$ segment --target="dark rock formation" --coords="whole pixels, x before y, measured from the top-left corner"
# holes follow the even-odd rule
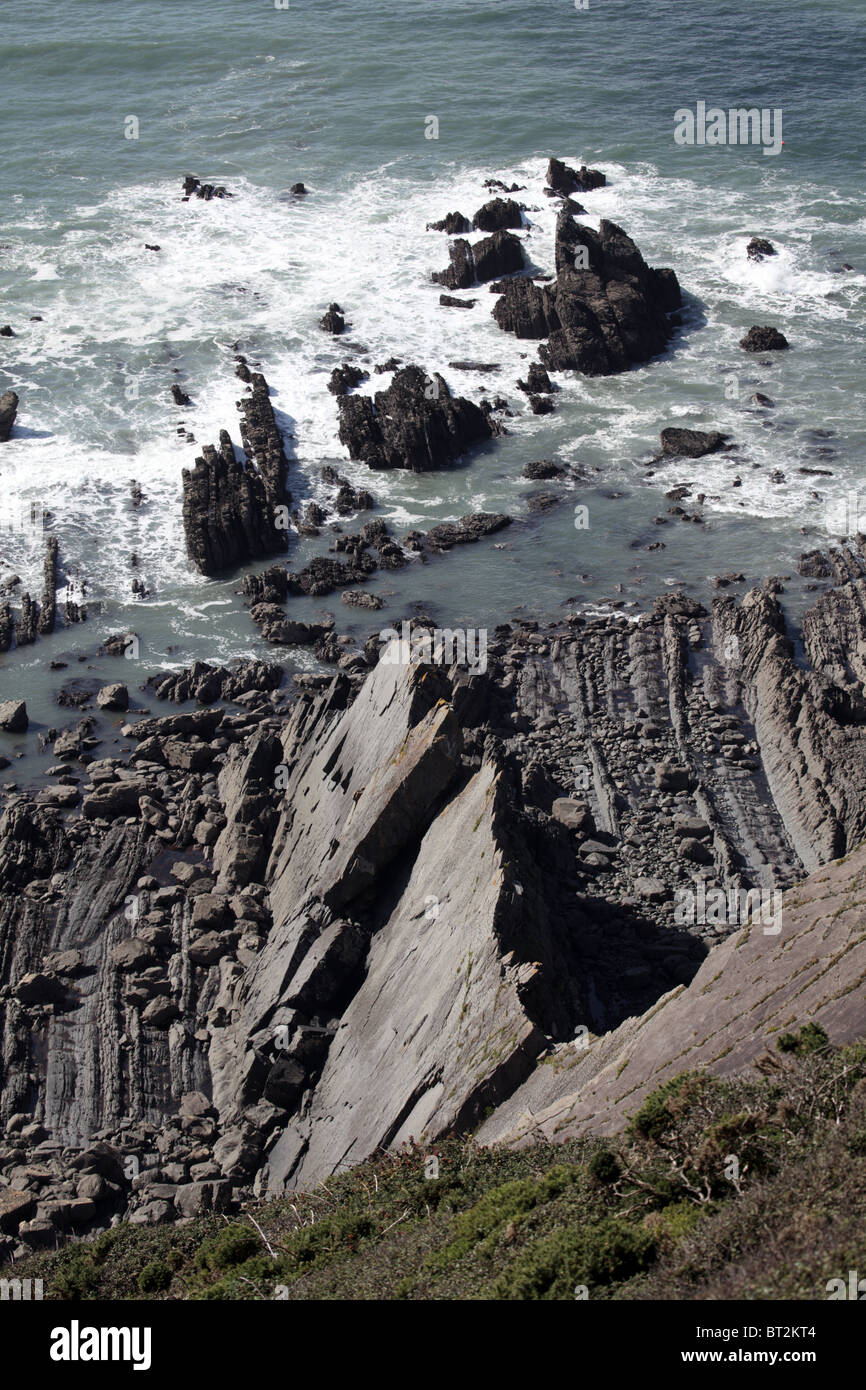
[[[228,432],[220,431],[220,449],[206,445],[192,470],[183,469],[183,515],[188,555],[201,572],[210,576],[246,561],[287,550],[287,533],[278,508],[287,507],[291,499],[285,485],[288,462],[270,402],[267,384],[260,374],[252,376],[253,394],[241,402],[241,432],[247,459],[239,464]]]
[[[566,470],[551,460],[538,460],[528,463],[523,471],[523,476],[532,480],[546,480],[562,476]]]
[[[46,541],[46,552],[43,567],[44,583],[41,608],[37,622],[37,632],[41,635],[46,635],[54,631],[56,616],[56,600],[58,553],[58,540],[51,535]]]
[[[472,223],[472,229],[488,232],[510,229],[520,229],[524,223],[519,205],[512,199],[495,198],[486,203],[475,213]],[[469,230],[468,226],[457,230],[463,231]]]
[[[325,314],[320,321],[320,327],[325,331],[334,335],[339,335],[345,330],[345,319],[343,311],[338,304],[332,303]]]
[[[188,406],[192,404],[191,399],[181,388],[177,383],[173,383],[171,387],[171,392],[174,403],[180,406]]]
[[[198,198],[208,201],[214,198],[234,197],[224,186],[202,183],[193,176],[187,175],[184,180],[183,189],[183,201],[188,201],[193,194]]]
[[[741,348],[750,353],[781,350],[789,347],[788,341],[782,333],[773,326],[752,326],[739,344]]]
[[[433,273],[432,280],[450,290],[463,289],[521,271],[524,267],[522,242],[509,231],[497,231],[473,245],[461,237],[452,243],[449,250],[451,264],[446,270]]]
[[[767,239],[755,237],[751,239],[747,246],[747,254],[748,258],[760,261],[766,257],[777,254],[776,250],[772,243]]]
[[[673,271],[648,268],[633,241],[615,224],[602,220],[598,233],[577,224],[566,212],[558,220],[556,250],[558,272],[555,285],[541,287],[523,278],[507,282],[493,312],[499,326],[521,338],[549,338],[538,353],[549,370],[574,369],[589,375],[607,375],[624,370],[631,364],[645,361],[663,350],[673,330],[667,314],[680,305],[680,290]],[[585,265],[586,269],[574,269],[575,264]]]
[[[368,376],[367,372],[348,363],[343,363],[342,367],[336,368],[332,371],[328,387],[331,393],[338,396],[347,395],[350,389],[358,387]]]
[[[538,363],[531,363],[525,381],[519,380],[517,384],[519,389],[529,394],[550,394],[554,389],[548,374]]]
[[[606,185],[606,176],[600,171],[583,166],[577,171],[556,158],[551,158],[548,165],[547,176],[547,183],[551,192],[555,195],[567,196],[573,192],[586,192]]]
[[[474,307],[477,302],[475,299],[465,300],[461,299],[443,293],[439,297],[440,306],[447,307],[465,308],[468,309]]]
[[[669,427],[661,431],[662,456],[669,456],[698,458],[710,453],[716,452],[722,448],[728,436],[717,431],[707,432],[675,427]]]
[[[427,230],[445,231],[448,235],[458,235],[472,231],[474,225],[461,212],[452,212],[439,221],[427,224]]]
[[[17,413],[19,402],[19,398],[16,392],[12,390],[8,390],[0,396],[0,442],[6,442],[10,437]]]
[[[491,436],[492,430],[483,410],[464,398],[452,396],[446,383],[439,373],[430,378],[419,367],[407,366],[396,373],[390,386],[372,397],[356,395],[339,398],[340,423],[339,436],[352,458],[361,460],[375,468],[404,468],[419,472],[441,468],[452,462],[474,444]]]

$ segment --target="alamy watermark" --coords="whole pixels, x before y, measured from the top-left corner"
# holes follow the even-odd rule
[[[408,621],[402,620],[400,633],[393,627],[379,631],[380,640],[387,645],[380,659],[385,664],[407,665],[412,664],[443,665],[448,666],[457,665],[464,666],[473,674],[487,672],[487,628],[447,629],[417,627],[413,632]]]
[[[781,108],[735,108],[707,107],[706,101],[697,101],[696,109],[680,108],[674,112],[674,141],[679,146],[708,145],[762,145],[764,156],[778,156],[784,143],[782,136],[783,112]]]
[[[720,888],[707,889],[702,881],[693,888],[675,889],[674,922],[678,925],[692,925],[741,926],[748,923],[762,924],[764,935],[778,935],[782,929],[783,893],[778,890],[730,888],[726,891]]]

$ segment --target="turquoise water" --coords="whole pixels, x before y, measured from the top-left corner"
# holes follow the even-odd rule
[[[232,344],[262,365],[295,445],[290,486],[297,500],[327,495],[317,477],[324,461],[368,487],[397,532],[483,508],[509,510],[519,521],[500,542],[375,580],[386,623],[414,599],[452,621],[476,627],[519,611],[556,614],[571,602],[635,601],[675,582],[702,594],[708,576],[726,570],[787,573],[798,552],[841,528],[841,500],[858,489],[866,439],[863,350],[866,244],[862,191],[862,4],[846,3],[627,3],[616,0],[462,3],[453,0],[270,5],[261,0],[34,1],[4,11],[0,65],[0,149],[5,219],[0,256],[0,317],[18,336],[0,339],[0,385],[20,392],[19,429],[0,449],[3,507],[31,501],[51,514],[67,584],[88,586],[89,623],[0,658],[0,697],[25,693],[39,717],[50,718],[47,660],[94,652],[99,635],[128,628],[141,634],[141,670],[263,650],[239,600],[240,576],[209,582],[189,572],[182,542],[180,473],[222,426],[237,434]],[[442,310],[429,273],[447,263],[446,239],[424,225],[455,207],[472,216],[491,176],[526,184],[527,250],[541,270],[552,269],[553,210],[541,190],[548,155],[601,166],[610,186],[583,197],[590,223],[609,216],[633,235],[651,264],[674,266],[688,295],[683,331],[664,358],[617,379],[560,378],[555,416],[531,417],[514,385],[535,349],[498,331],[485,288],[471,313]],[[509,435],[443,475],[373,475],[344,457],[327,376],[344,357],[371,365],[394,355],[442,371],[453,388],[474,397],[501,391],[516,412]],[[673,112],[696,103],[783,109],[785,149],[776,159],[753,147],[676,147]],[[645,473],[662,427],[674,423],[729,430],[738,453]],[[592,477],[541,518],[527,516],[524,462],[554,455]],[[691,480],[707,493],[708,525],[652,527],[667,488]],[[13,528],[2,535],[0,579],[13,572],[38,593],[42,538]],[[776,323],[793,345],[765,366],[736,347],[751,323]],[[179,201],[184,173],[225,184],[236,196],[221,202]],[[328,340],[316,323],[333,298],[346,307],[351,327],[344,340]],[[342,630],[365,631],[334,597],[296,611],[335,613]],[[744,256],[751,235],[770,236],[780,255],[756,265]],[[492,378],[448,368],[456,358],[499,363]],[[193,409],[174,408],[167,392],[175,379],[194,397]],[[293,542],[293,565],[324,548],[324,542]],[[574,530],[573,504],[590,506],[590,530]],[[755,389],[777,401],[771,413],[750,406]],[[133,572],[147,583],[148,599],[131,598]],[[311,189],[306,201],[287,197],[298,179]],[[129,503],[133,477],[145,493],[140,509]],[[429,116],[438,117],[439,139],[424,139]],[[665,551],[641,549],[663,533]]]

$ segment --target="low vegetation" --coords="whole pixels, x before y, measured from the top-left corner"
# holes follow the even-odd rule
[[[60,1299],[423,1299],[561,1300],[566,1299],[825,1299],[827,1281],[866,1266],[866,1044],[834,1050],[819,1027],[811,1024],[783,1037],[751,1078],[725,1079],[685,1072],[649,1095],[616,1139],[534,1144],[516,1151],[457,1138],[382,1154],[304,1195],[258,1204],[239,1214],[150,1229],[121,1225],[96,1238],[28,1259],[14,1272],[43,1278],[47,1296]]]

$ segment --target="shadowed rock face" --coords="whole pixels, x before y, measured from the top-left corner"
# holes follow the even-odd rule
[[[634,363],[646,361],[664,349],[672,330],[667,314],[681,305],[678,282],[672,270],[655,270],[646,265],[634,242],[615,224],[602,220],[598,233],[577,223],[566,211],[558,219],[556,235],[557,280],[553,286],[538,286],[524,279],[507,281],[493,312],[499,326],[521,338],[548,338],[538,352],[543,364],[550,370],[575,369],[587,375],[606,375],[625,370]]]
[[[840,1041],[862,1030],[862,951],[855,919],[865,867],[858,849],[849,865],[831,866],[866,838],[866,556],[852,543],[828,557],[835,582],[804,619],[799,659],[776,596],[766,587],[714,600],[711,615],[693,600],[669,593],[635,621],[617,616],[495,631],[485,674],[402,661],[402,648],[371,639],[334,678],[301,676],[292,704],[284,702],[272,667],[204,668],[157,680],[156,697],[195,698],[205,707],[132,722],[121,731],[132,753],[92,758],[102,727],[92,718],[58,739],[80,782],[8,797],[0,826],[0,1175],[31,1198],[74,1199],[79,1170],[108,1179],[82,1229],[99,1229],[119,1210],[145,1222],[176,1219],[200,1201],[228,1211],[252,1191],[304,1186],[405,1136],[474,1127],[493,1107],[481,1137],[519,1139],[528,1132],[527,1110],[551,1137],[582,1128],[613,1128],[674,1065],[736,1066],[753,1060],[761,1037],[803,1011]],[[675,914],[680,895],[787,891],[778,935],[715,916],[693,922]],[[123,1176],[122,1155],[157,1164],[158,1178],[135,1187]],[[51,1163],[50,1178],[28,1179],[28,1163]],[[595,1037],[586,1053],[573,1047],[580,1029]]]
[[[461,397],[452,397],[446,382],[439,374],[427,375],[419,367],[409,366],[397,371],[388,390],[377,392],[373,398],[358,394],[339,398],[340,440],[348,449],[351,458],[361,460],[375,468],[403,468],[418,472],[429,471],[446,466],[475,444],[492,436],[492,428],[485,413],[475,404]]]
[[[716,1075],[734,1074],[765,1060],[772,1067],[775,1041],[795,1021],[819,1022],[835,1046],[857,1041],[864,1033],[866,942],[862,928],[862,903],[866,888],[866,848],[862,847],[847,858],[821,868],[784,896],[777,935],[767,931],[761,915],[711,951],[690,985],[673,991],[643,1017],[629,1020],[582,1052],[561,1049],[557,1066],[540,1067],[478,1132],[481,1143],[513,1142],[542,1137],[563,1141],[583,1133],[606,1134],[622,1129],[650,1092],[683,1071],[705,1069]]]
[[[242,563],[287,550],[287,529],[277,525],[277,507],[290,505],[291,497],[285,486],[288,463],[269,397],[269,390],[264,377],[257,373],[251,376],[252,394],[241,402],[241,434],[246,455],[244,463],[238,462],[228,432],[220,431],[220,450],[206,445],[192,470],[183,469],[183,517],[188,555],[201,574],[213,575]]]

